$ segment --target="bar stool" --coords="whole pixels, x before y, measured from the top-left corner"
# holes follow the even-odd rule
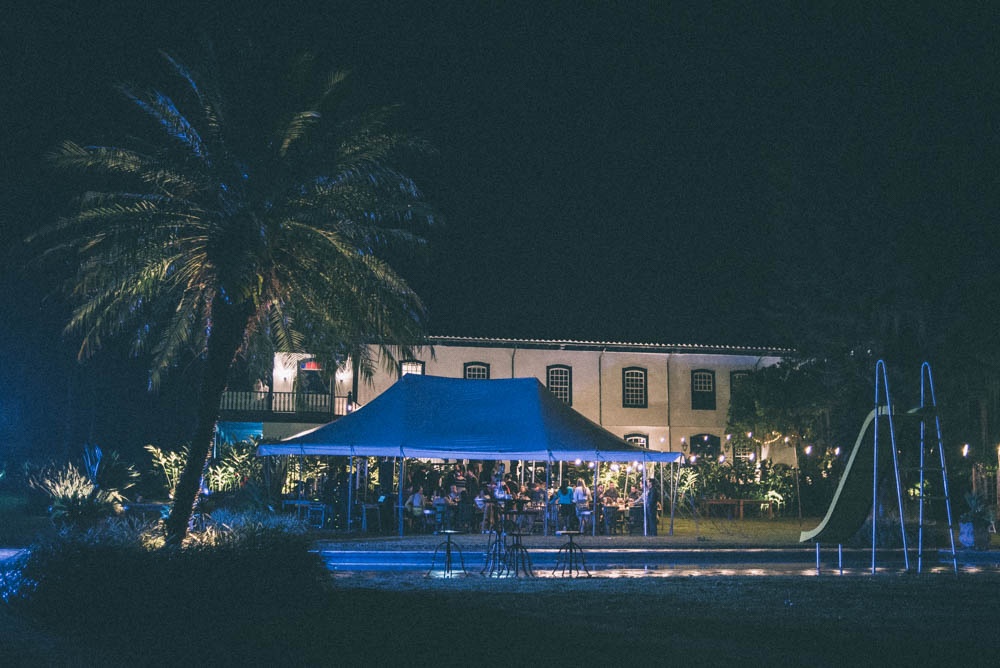
[[[561,575],[564,577],[579,577],[581,566],[587,577],[592,577],[586,565],[583,548],[572,539],[582,533],[578,531],[563,530],[565,531],[556,531],[556,535],[564,535],[568,537],[568,542],[559,548],[556,565],[553,571],[553,576],[562,565]]]
[[[522,543],[522,537],[529,534],[520,532],[508,534],[513,538],[513,543],[507,547],[505,566],[503,574],[515,577],[519,577],[522,571],[526,577],[535,577],[532,566],[529,553]]]
[[[461,548],[457,543],[453,545],[451,536],[462,532],[445,528],[442,532],[446,536],[446,540],[439,543],[435,550],[432,560],[431,568],[426,575],[429,577],[434,570],[438,553],[441,548],[445,547],[445,561],[443,573],[444,577],[452,577],[454,574],[452,552],[453,547],[458,550],[460,560],[462,575],[468,575],[464,563],[464,555]]]

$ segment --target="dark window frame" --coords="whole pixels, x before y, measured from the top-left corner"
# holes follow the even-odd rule
[[[551,371],[555,369],[562,369],[567,371],[568,397],[567,405],[572,406],[573,394],[573,386],[572,382],[573,378],[573,371],[571,365],[561,364],[554,364],[546,366],[546,387],[550,392],[552,391],[549,387]],[[556,396],[554,392],[552,396]]]
[[[403,364],[420,364],[420,373],[417,375],[426,375],[426,362],[421,360],[411,359],[399,360],[399,376],[402,377],[403,375]]]
[[[643,409],[648,408],[648,372],[646,368],[637,366],[630,366],[622,369],[622,408],[636,408]],[[642,390],[642,399],[641,403],[627,403],[626,398],[626,376],[629,371],[640,371],[642,374],[643,385]]]
[[[730,373],[730,388],[731,394],[737,386],[737,384],[741,379],[744,380],[749,377],[751,371],[747,370],[731,370]]]
[[[713,458],[717,458],[724,453],[721,438],[713,434],[705,433],[700,433],[691,436],[689,439],[689,453],[701,457],[707,456]]]
[[[638,447],[643,447],[648,450],[649,446],[650,439],[648,434],[637,432],[629,433],[622,438],[634,445],[638,445],[628,440],[634,437],[640,437],[644,439],[646,444],[647,445]]]
[[[693,369],[691,372],[691,404],[692,410],[717,410],[717,405],[716,397],[717,391],[717,387],[715,371],[708,369]],[[695,378],[698,373],[710,374],[712,384],[712,391],[695,390]]]
[[[463,363],[463,379],[469,379],[467,374],[470,367],[484,367],[486,371],[486,375],[485,379],[491,379],[491,367],[489,363],[482,362],[478,361],[472,361]]]

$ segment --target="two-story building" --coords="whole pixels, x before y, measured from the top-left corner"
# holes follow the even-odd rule
[[[472,379],[535,377],[557,397],[591,420],[634,444],[654,449],[739,458],[751,456],[751,450],[734,452],[725,430],[730,397],[741,376],[755,368],[774,364],[793,351],[779,348],[490,338],[430,336],[430,345],[412,359],[400,360],[396,374],[379,370],[370,383],[360,380],[349,366],[324,375],[316,362],[304,354],[276,354],[271,387],[261,387],[251,392],[227,392],[223,399],[219,428],[224,437],[254,435],[269,439],[280,438],[324,424],[370,401],[394,383],[401,374],[415,373]],[[790,463],[791,453],[780,447],[769,452],[766,447],[752,455]]]

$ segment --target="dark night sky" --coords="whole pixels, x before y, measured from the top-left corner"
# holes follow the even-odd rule
[[[121,79],[148,83],[156,47],[184,48],[198,25],[219,42],[247,36],[278,53],[315,45],[354,70],[372,102],[402,102],[406,121],[439,148],[439,156],[411,171],[448,220],[433,236],[434,262],[411,277],[430,307],[432,334],[753,344],[789,344],[764,314],[805,279],[848,291],[852,285],[906,276],[921,294],[952,302],[995,268],[1000,70],[996,14],[961,9],[888,11],[812,2],[807,10],[775,2],[751,11],[673,8],[595,9],[576,2],[561,8],[465,3],[321,3],[322,12],[274,7],[245,10],[163,8],[125,11],[110,4],[71,12],[45,4],[6,14],[3,44],[3,215],[6,247],[65,207],[74,188],[45,171],[39,157],[62,138],[90,141],[114,136],[123,106],[110,87]],[[121,439],[144,439],[140,422],[170,423],[177,396],[143,397],[145,371],[113,348],[89,367],[72,368],[72,344],[58,342],[63,309],[55,301],[37,305],[45,279],[9,270],[4,279],[12,292],[2,338],[2,428],[9,445],[37,441],[30,433],[47,420],[79,441],[91,431],[110,442],[114,423],[125,425]],[[72,394],[69,418],[53,417]]]

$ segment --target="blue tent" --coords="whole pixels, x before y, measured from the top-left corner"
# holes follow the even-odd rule
[[[442,459],[566,461],[653,462],[676,462],[682,453],[650,450],[632,445],[593,422],[554,397],[536,378],[472,380],[408,374],[364,407],[331,423],[277,442],[260,444],[258,455],[347,455]]]

